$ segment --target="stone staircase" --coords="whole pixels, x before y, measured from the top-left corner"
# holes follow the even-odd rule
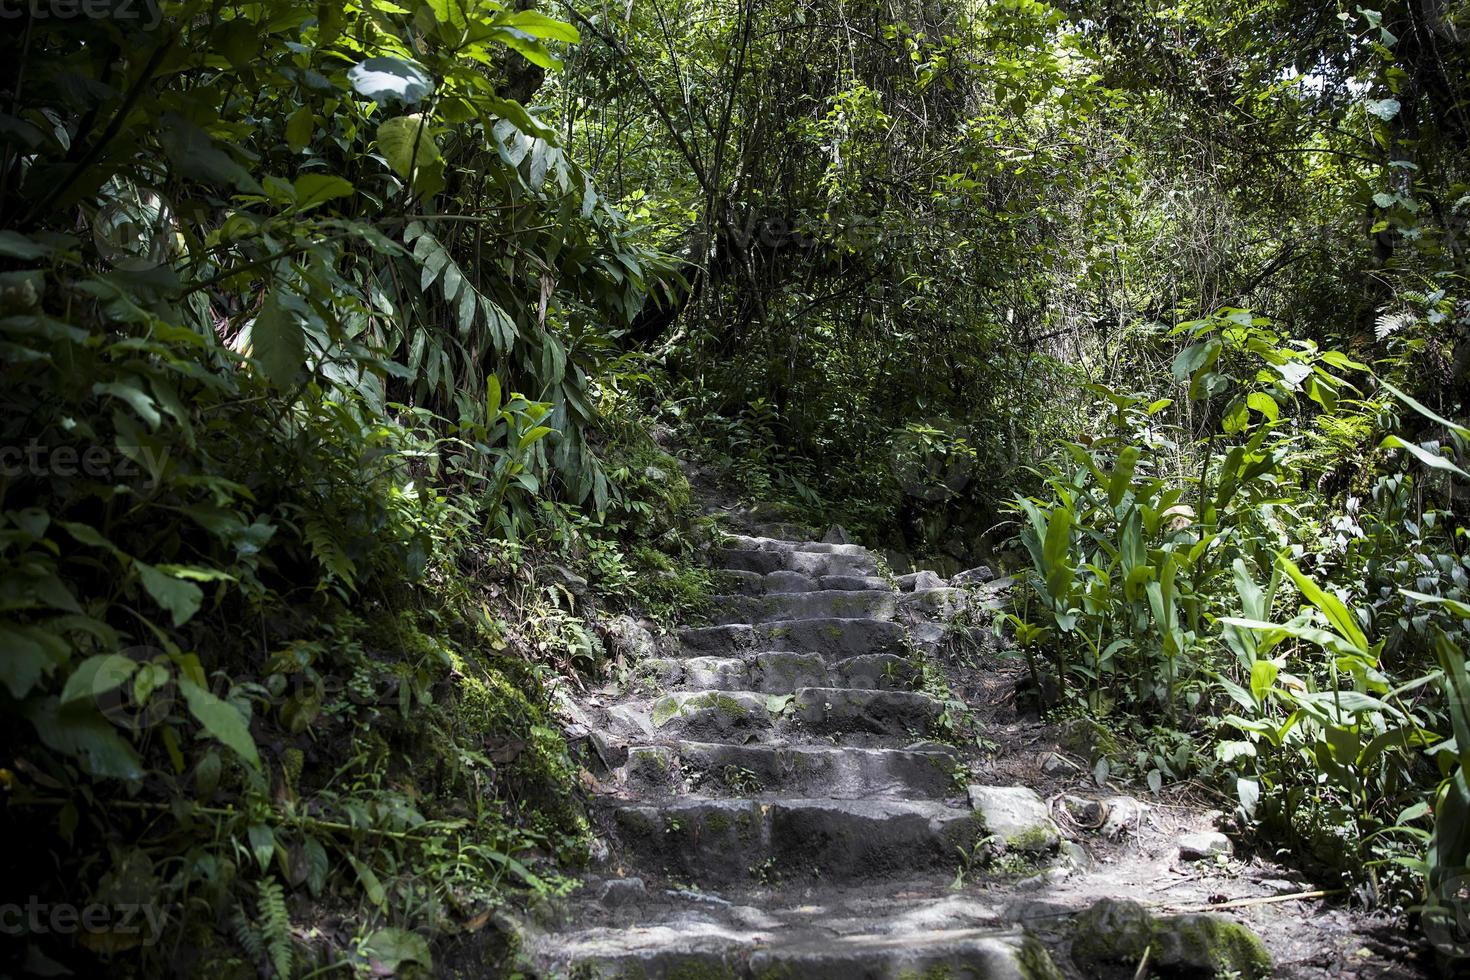
[[[953,605],[955,589],[903,591],[881,573],[876,557],[857,545],[734,535],[716,555],[733,592],[716,598],[710,626],[683,631],[678,647],[646,660],[627,691],[584,712],[607,766],[603,789],[611,849],[594,879],[567,903],[560,922],[528,934],[527,957],[545,977],[702,978],[1035,978],[1059,975],[1041,942],[1003,921],[997,902],[982,890],[952,888],[959,873],[980,874],[978,858],[1009,850],[1035,865],[1048,863],[1060,840],[1041,800],[1025,788],[969,786],[961,753],[940,740],[948,706],[942,697],[920,689],[915,652],[940,634],[931,613]]]

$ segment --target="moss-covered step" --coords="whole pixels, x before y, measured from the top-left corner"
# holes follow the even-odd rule
[[[564,938],[555,949],[556,972],[547,974],[589,980],[1060,980],[1061,976],[1041,943],[1020,931],[996,929],[932,930],[893,935],[884,934],[829,936],[808,933],[764,935],[705,923],[676,922],[629,929],[593,929]]]
[[[717,595],[711,599],[711,621],[717,624],[762,623],[777,621],[819,619],[859,619],[892,620],[898,608],[898,596],[889,589],[876,590],[823,590],[769,594],[760,596],[732,595]]]
[[[730,624],[683,630],[680,635],[684,650],[693,655],[729,655],[741,652],[773,651],[817,653],[832,658],[872,654],[906,655],[908,651],[908,638],[904,629],[893,621],[831,618],[769,622],[756,625]]]
[[[913,691],[869,690],[845,688],[802,688],[795,693],[789,712],[801,730],[821,734],[857,732],[885,735],[911,735],[922,737],[933,733],[945,708],[944,703],[929,695]]]
[[[871,554],[860,550],[849,553],[835,553],[789,550],[772,550],[735,547],[726,547],[714,552],[712,564],[718,568],[756,573],[763,575],[781,571],[790,571],[817,577],[833,575],[850,576],[870,576],[878,574],[877,560]]]
[[[620,844],[636,865],[698,886],[766,879],[777,876],[836,881],[871,879],[929,869],[951,871],[985,833],[969,809],[929,801],[819,798],[681,799],[666,803],[623,807],[614,810]]]
[[[764,693],[791,693],[803,687],[843,687],[906,690],[914,686],[918,671],[910,659],[888,654],[863,655],[830,662],[817,653],[766,652],[727,657],[655,658],[643,662],[638,669],[638,681],[662,691],[689,690],[746,690]]]
[[[850,591],[884,590],[891,589],[889,582],[880,576],[867,574],[850,575],[846,574],[814,575],[780,569],[763,575],[755,572],[726,569],[715,572],[716,587],[726,592],[749,596],[784,594],[827,590]]]
[[[648,706],[650,730],[671,737],[727,742],[767,741],[784,733],[809,732],[823,734],[856,733],[901,737],[930,735],[945,706],[940,701],[920,692],[853,688],[800,688],[791,694],[766,694],[750,691],[675,691],[656,699]]]
[[[794,540],[737,534],[725,535],[721,543],[728,548],[789,553],[818,554],[852,556],[866,556],[870,553],[860,545]]]
[[[748,964],[749,977],[764,980],[963,980],[1059,980],[1063,977],[1040,942],[1024,933],[984,929],[908,933],[896,935],[883,934],[816,938],[794,943],[780,943],[752,952]]]
[[[804,745],[713,743],[681,740],[665,745],[632,746],[621,774],[626,785],[641,793],[660,796],[692,790],[706,796],[724,797],[779,793],[800,796],[857,799],[882,797],[940,799],[956,794],[955,773],[959,764],[953,751],[936,743],[902,750]]]
[[[530,942],[531,953],[547,965],[543,977],[571,977],[580,980],[873,980],[1059,980],[1061,975],[1038,940],[1018,930],[991,928],[941,929],[830,935],[818,930],[767,929],[672,916],[631,927],[595,927]]]

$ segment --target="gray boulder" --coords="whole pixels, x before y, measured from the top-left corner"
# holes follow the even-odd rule
[[[1233,852],[1233,846],[1229,838],[1222,833],[1214,831],[1183,834],[1178,840],[1180,857],[1185,860],[1213,859],[1219,856],[1230,856]]]
[[[958,586],[981,585],[993,581],[996,577],[994,571],[988,566],[982,565],[960,572],[951,578],[951,584]]]
[[[1023,786],[991,786],[971,785],[968,789],[971,805],[984,823],[987,833],[1000,839],[1007,849],[1033,854],[1054,851],[1060,842],[1060,834],[1051,817],[1048,805],[1035,791]]]
[[[608,645],[615,655],[619,656],[630,662],[637,662],[653,657],[656,653],[656,643],[651,633],[631,616],[625,614],[614,617],[602,624]]]

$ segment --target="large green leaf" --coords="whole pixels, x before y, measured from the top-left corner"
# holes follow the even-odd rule
[[[138,572],[142,584],[152,598],[172,616],[173,625],[178,626],[189,620],[199,610],[203,597],[202,590],[195,584],[182,580],[140,560],[134,559],[133,566]]]
[[[1470,429],[1452,421],[1440,415],[1385,380],[1380,379],[1380,384],[1397,398],[1420,414],[1434,422],[1450,430],[1463,439],[1470,440]]]
[[[1470,479],[1470,474],[1450,460],[1437,453],[1410,442],[1396,435],[1387,435],[1381,443],[1379,448],[1390,449],[1405,449],[1427,466]]]
[[[331,200],[351,196],[354,192],[354,185],[345,179],[334,175],[314,173],[303,175],[296,180],[293,186],[296,198],[296,210],[305,211]]]
[[[444,175],[445,163],[438,147],[432,137],[427,119],[418,113],[384,120],[378,127],[376,135],[380,151],[389,165],[399,176],[412,181],[413,190],[422,195],[434,195],[445,187]]]
[[[374,965],[373,972],[397,973],[403,963],[416,963],[427,970],[432,968],[432,961],[427,940],[417,933],[401,928],[385,927],[373,932],[363,943],[362,950]]]
[[[139,667],[139,662],[120,654],[104,654],[87,658],[73,670],[64,687],[61,700],[64,705],[76,702],[94,703],[97,698],[114,690],[126,682]]]
[[[566,22],[558,20],[536,10],[520,10],[498,15],[493,23],[500,27],[511,27],[538,38],[573,43],[580,41],[580,33],[574,26]]]
[[[305,336],[301,320],[295,311],[287,308],[282,299],[282,287],[277,286],[268,293],[251,329],[251,353],[267,379],[278,387],[285,388],[295,383],[301,376],[306,354]]]
[[[1182,383],[1187,383],[1200,371],[1214,364],[1219,357],[1222,349],[1221,342],[1217,339],[1210,340],[1187,347],[1177,355],[1171,366],[1171,371],[1175,378]]]
[[[373,57],[362,61],[349,70],[348,78],[356,91],[381,105],[396,101],[408,105],[417,103],[433,91],[433,82],[423,67],[407,59],[395,57]]]
[[[24,698],[29,694],[43,675],[65,660],[68,646],[61,638],[36,628],[0,624],[0,680],[17,700]]]
[[[45,698],[31,705],[26,713],[44,744],[57,751],[76,758],[86,773],[99,778],[142,779],[143,771],[141,761],[133,748],[91,704],[83,703],[62,706],[57,698]]]
[[[1279,565],[1292,579],[1304,596],[1323,613],[1339,635],[1358,651],[1367,654],[1369,647],[1366,637],[1353,614],[1340,599],[1320,587],[1316,582],[1306,575],[1286,556],[1282,555],[1278,559]]]
[[[1262,659],[1254,662],[1251,669],[1250,685],[1252,694],[1258,702],[1263,702],[1274,685],[1279,669],[1275,662],[1268,660]]]
[[[186,674],[180,674],[179,685],[189,711],[211,736],[234,751],[253,768],[259,769],[260,765],[258,751],[244,718],[234,706],[211,693]]]

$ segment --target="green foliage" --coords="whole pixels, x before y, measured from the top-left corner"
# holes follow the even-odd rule
[[[498,5],[348,3],[331,9],[282,0],[243,8],[165,3],[156,31],[125,19],[27,19],[10,109],[0,133],[0,292],[5,467],[0,479],[0,579],[7,830],[35,844],[6,858],[6,881],[52,901],[101,900],[124,880],[165,914],[159,943],[35,941],[35,950],[77,970],[149,974],[177,956],[288,977],[342,958],[432,964],[417,930],[442,931],[522,892],[545,893],[561,886],[531,855],[575,860],[586,836],[569,757],[545,699],[553,671],[599,668],[598,646],[577,614],[552,604],[517,573],[533,548],[548,553],[546,506],[644,506],[611,481],[591,442],[600,437],[592,378],[668,261],[641,240],[539,118],[500,90],[522,59],[549,68],[577,31],[550,16]],[[362,949],[297,946],[305,902],[332,894],[360,906]]]
[[[1434,766],[1459,708],[1450,688],[1442,700],[1424,696],[1445,683],[1446,652],[1467,635],[1432,605],[1460,601],[1467,569],[1454,554],[1457,536],[1412,488],[1429,475],[1416,452],[1405,470],[1387,455],[1359,475],[1372,497],[1340,500],[1293,481],[1312,461],[1319,440],[1352,430],[1371,448],[1380,424],[1394,425],[1395,404],[1424,408],[1387,382],[1379,399],[1365,402],[1344,397],[1366,366],[1307,342],[1286,342],[1259,317],[1228,311],[1175,330],[1193,341],[1173,359],[1173,379],[1186,391],[1183,403],[1097,390],[1103,423],[1089,443],[1061,443],[1066,453],[1043,474],[1048,494],[1015,500],[1028,557],[1024,607],[1008,618],[1034,673],[1048,668],[1064,697],[1080,699],[1096,714],[1123,713],[1205,731],[1215,743],[1212,761],[1181,753],[1140,753],[1140,768],[1177,779],[1198,766],[1232,784],[1243,815],[1305,844],[1321,862],[1370,877],[1398,898],[1407,892],[1399,873],[1424,837],[1425,809],[1414,805],[1439,778]],[[1195,415],[1217,420],[1218,427],[1188,454],[1180,452],[1188,433],[1168,421]],[[1403,591],[1403,576],[1417,566],[1425,583],[1448,594],[1422,597]],[[1460,428],[1424,410],[1458,440]]]
[[[116,936],[49,952],[80,972],[154,973],[166,951],[190,950],[191,967],[287,975],[332,965],[431,971],[430,935],[560,887],[551,859],[576,859],[587,829],[548,694],[558,673],[602,674],[612,660],[588,619],[602,602],[668,622],[697,613],[713,587],[696,556],[710,537],[674,452],[702,455],[787,519],[842,523],[869,543],[934,554],[945,568],[992,560],[1025,566],[1010,625],[1034,675],[1050,674],[1068,713],[1099,717],[1137,737],[1099,763],[1158,786],[1196,766],[1235,790],[1242,816],[1400,894],[1407,874],[1424,873],[1433,894],[1470,856],[1465,659],[1470,578],[1463,537],[1469,386],[1462,231],[1468,198],[1464,3],[1333,12],[1308,4],[877,4],[564,4],[553,14],[506,3],[269,0],[241,7],[164,2],[156,24],[119,17],[46,18],[29,9],[10,43],[0,137],[0,696],[7,830],[44,846],[12,850],[5,877],[38,893],[75,881],[76,898],[149,895],[170,906],[166,942],[139,948]],[[329,894],[357,909],[350,948],[302,943],[303,908]],[[948,704],[945,725],[962,733],[965,706]]]

